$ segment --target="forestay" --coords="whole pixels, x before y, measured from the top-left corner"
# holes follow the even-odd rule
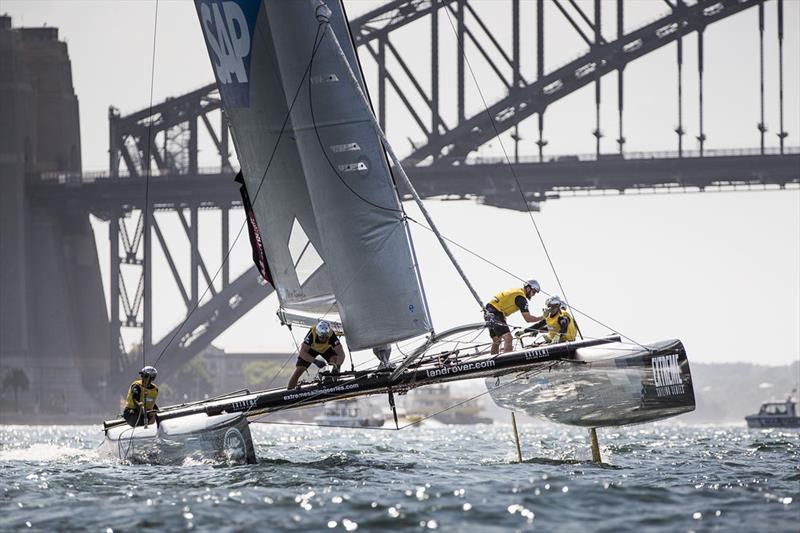
[[[381,144],[342,64],[338,61],[333,40],[324,38],[315,18],[316,0],[277,1],[246,1],[196,0],[196,5],[235,144],[281,307],[334,318],[338,309],[350,349],[368,348],[427,333],[432,328],[408,231]],[[332,14],[329,22],[362,86],[363,80],[340,1],[327,2]]]

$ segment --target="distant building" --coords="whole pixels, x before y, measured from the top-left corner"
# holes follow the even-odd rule
[[[212,384],[214,396],[245,388],[253,390],[261,388],[275,388],[285,386],[295,366],[296,355],[289,353],[246,353],[226,352],[212,345],[201,353]]]
[[[0,187],[0,294],[2,298],[0,317],[0,378],[6,385],[0,396],[0,422],[11,420],[28,420],[31,415],[51,416],[61,419],[104,409],[96,400],[103,395],[110,367],[108,319],[94,237],[86,210],[51,205],[33,196],[31,191],[38,185],[42,172],[81,172],[81,152],[78,98],[74,90],[67,44],[59,39],[58,27],[14,28],[10,16],[0,14]]]

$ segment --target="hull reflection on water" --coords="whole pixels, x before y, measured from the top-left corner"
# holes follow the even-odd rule
[[[545,363],[530,371],[487,379],[486,384],[494,401],[502,407],[565,424],[589,427],[617,426],[641,423],[662,419],[693,411],[695,404],[691,375],[684,347],[679,340],[670,340],[642,347],[616,343],[594,347],[578,349],[574,360]]]

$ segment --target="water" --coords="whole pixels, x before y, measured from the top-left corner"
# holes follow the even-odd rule
[[[102,437],[97,427],[0,427],[0,530],[204,530],[217,532],[250,530],[335,531],[411,530],[480,531],[540,530],[579,531],[797,531],[800,527],[800,434],[774,431],[750,432],[740,427],[682,427],[655,425],[599,432],[605,464],[592,464],[585,430],[555,426],[522,426],[524,464],[516,464],[510,426],[448,426],[390,431],[253,425],[260,464],[243,466],[197,463],[171,467],[121,464],[99,458],[94,451]]]

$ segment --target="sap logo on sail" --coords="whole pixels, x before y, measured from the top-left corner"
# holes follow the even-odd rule
[[[654,382],[658,396],[667,396],[679,394],[684,394],[684,386],[681,377],[677,354],[670,354],[670,355],[654,357],[651,362],[653,373]]]
[[[260,4],[259,0],[195,0],[206,42],[224,103],[228,107],[249,107],[249,87],[252,37]]]

